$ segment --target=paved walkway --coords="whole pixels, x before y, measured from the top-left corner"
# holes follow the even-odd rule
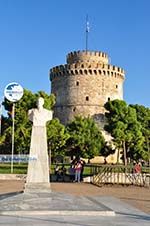
[[[127,203],[145,212],[150,214],[150,189],[141,187],[129,186],[106,186],[98,187],[91,184],[79,183],[81,184],[75,183],[51,183],[51,187],[52,191],[57,192],[62,192],[79,196],[82,195],[91,196],[95,195],[106,196],[112,196],[118,198]],[[21,191],[22,190],[24,185],[24,181],[22,181],[0,180],[0,194],[12,192]]]
[[[49,226],[47,225],[61,226],[65,225],[66,226],[100,226],[98,225],[109,226],[149,226],[150,224],[150,215],[145,213],[138,209],[118,199],[116,193],[122,200],[131,199],[132,203],[137,203],[132,200],[139,201],[141,200],[147,203],[147,207],[146,212],[149,213],[150,208],[150,190],[145,188],[125,187],[97,187],[90,184],[79,183],[52,183],[51,186],[54,195],[59,196],[60,200],[58,199],[55,207],[69,210],[77,207],[80,212],[80,202],[84,204],[83,206],[86,207],[87,212],[86,216],[81,216],[81,214],[76,215],[72,214],[71,216],[59,213],[59,215],[47,214],[46,215],[44,211],[40,211],[34,214],[34,211],[27,212],[18,216],[11,216],[11,211],[6,215],[1,214],[0,219],[0,225],[5,226],[21,226]],[[14,200],[11,196],[6,198],[6,193],[14,191],[22,190],[23,182],[19,181],[17,182],[7,181],[0,181],[1,204],[1,211],[7,210],[8,204],[12,198],[12,206],[8,206],[13,210],[19,208],[13,204]],[[95,215],[91,216],[88,215],[88,207],[91,208],[91,203],[95,208],[95,212],[97,207],[102,210],[106,211],[109,209],[115,211],[115,217],[113,214],[102,216]],[[35,204],[38,211],[37,205],[44,208],[45,203],[47,205],[45,210],[49,209],[50,205],[44,197],[40,201]],[[35,196],[30,199],[30,204],[32,207],[34,200]],[[24,204],[23,208],[28,208],[29,202]],[[90,198],[88,199],[83,198],[88,195]]]
[[[95,195],[104,196],[110,196],[118,198],[124,202],[125,202],[137,208],[146,213],[150,214],[150,188],[139,187],[133,186],[120,186],[110,185],[106,186],[98,187],[94,185],[85,183],[76,184],[72,183],[52,183],[51,187],[53,191],[60,192],[67,192],[67,193],[79,196],[82,195],[91,196]]]
[[[149,226],[150,224],[150,215],[144,213],[134,208],[127,204],[123,203],[119,200],[115,198],[111,197],[102,197],[100,200],[97,196],[96,200],[108,206],[115,211],[116,215],[114,216],[86,216],[74,215],[70,216],[61,214],[59,215],[50,215],[40,214],[36,215],[32,213],[27,215],[17,216],[12,216],[8,214],[7,216],[0,216],[0,225],[5,226],[38,226],[50,226],[48,225],[57,226],[128,226]]]

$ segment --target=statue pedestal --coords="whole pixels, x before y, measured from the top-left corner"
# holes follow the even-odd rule
[[[51,191],[50,188],[50,182],[49,165],[47,149],[47,144],[46,127],[44,126],[33,126],[32,128],[31,143],[30,148],[30,152],[28,166],[27,178],[24,192],[27,193],[46,193]]]
[[[42,193],[51,193],[50,184],[51,183],[37,183],[33,182],[35,183],[27,183],[25,184],[25,188],[24,193],[32,193],[34,194],[39,193],[37,194]]]

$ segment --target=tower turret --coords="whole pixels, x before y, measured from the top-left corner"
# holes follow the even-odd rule
[[[71,64],[79,62],[90,62],[90,63],[94,62],[108,64],[108,55],[106,53],[95,51],[89,52],[91,51],[81,51],[75,52],[77,51],[73,52],[72,52],[67,55],[67,64]]]

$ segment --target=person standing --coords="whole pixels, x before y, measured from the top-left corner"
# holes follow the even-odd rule
[[[137,163],[136,163],[133,169],[133,173],[137,174],[141,173],[141,163],[139,162]]]
[[[76,162],[78,163],[75,164],[75,182],[80,182],[81,177],[80,179],[81,176],[81,173],[82,165],[80,160]]]

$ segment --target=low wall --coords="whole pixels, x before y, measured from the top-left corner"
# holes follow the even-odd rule
[[[24,174],[0,174],[0,180],[25,180],[26,179],[26,175]]]

